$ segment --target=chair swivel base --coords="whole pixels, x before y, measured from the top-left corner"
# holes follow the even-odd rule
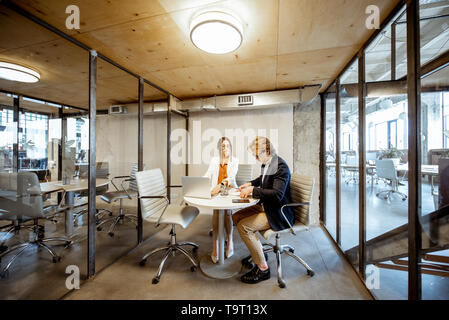
[[[385,190],[380,192],[375,195],[378,197],[379,197],[383,194],[385,194],[386,195],[382,197],[386,200],[388,199],[392,196],[390,195],[396,194],[400,195],[402,197],[402,201],[404,201],[408,198],[407,195],[404,194],[398,191],[391,189],[393,190]]]
[[[152,280],[152,284],[156,284],[159,283],[165,263],[170,255],[175,255],[175,253],[179,251],[189,259],[192,265],[190,269],[193,273],[198,269],[198,264],[195,260],[192,255],[187,252],[183,247],[184,246],[188,245],[193,247],[192,252],[195,253],[197,252],[199,246],[196,244],[191,242],[187,242],[177,243],[176,240],[176,234],[173,225],[170,234],[170,243],[168,246],[155,249],[148,253],[144,255],[139,263],[140,266],[145,266],[148,258],[154,254],[159,253],[157,252],[165,251],[164,256],[158,268],[158,270],[155,276]]]
[[[42,239],[38,237],[36,240],[19,244],[12,247],[4,252],[0,254],[0,264],[2,258],[12,252],[17,251],[17,253],[12,257],[4,268],[0,272],[0,279],[8,278],[9,274],[9,269],[16,259],[20,256],[29,248],[33,246],[43,247],[52,257],[53,264],[61,261],[61,257],[58,255],[56,253],[51,246],[47,245],[46,242],[57,241],[65,242],[64,249],[70,247],[74,242],[66,238],[60,237],[46,238]]]
[[[306,262],[296,255],[294,253],[294,248],[289,245],[281,245],[279,246],[267,243],[263,245],[269,247],[268,249],[264,249],[264,253],[274,252],[276,255],[278,284],[280,288],[286,288],[286,283],[282,276],[282,257],[281,259],[282,254],[286,254],[293,258],[303,266],[307,271],[307,275],[313,277],[315,273],[307,264]]]
[[[128,214],[119,214],[121,215],[111,217],[101,221],[98,225],[97,228],[98,231],[102,231],[103,225],[109,222],[111,222],[111,224],[108,230],[108,235],[112,237],[114,236],[114,231],[117,225],[123,223],[124,220],[127,220],[135,224],[135,225],[137,229],[138,222],[137,224],[138,217],[134,215]]]

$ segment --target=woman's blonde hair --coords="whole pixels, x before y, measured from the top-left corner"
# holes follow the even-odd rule
[[[258,136],[250,143],[249,148],[253,153],[253,154],[257,155],[264,150],[270,154],[271,155],[276,155],[276,150],[275,148],[268,138],[259,136]]]

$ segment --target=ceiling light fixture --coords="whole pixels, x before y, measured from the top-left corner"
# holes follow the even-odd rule
[[[223,12],[213,11],[200,14],[192,20],[190,27],[190,37],[193,44],[198,48],[206,52],[214,54],[223,54],[232,52],[239,48],[243,40],[242,25],[236,18],[229,14]]]
[[[0,78],[3,79],[22,82],[29,83],[34,83],[40,81],[40,74],[35,71],[28,68],[16,64],[5,62],[0,62]]]

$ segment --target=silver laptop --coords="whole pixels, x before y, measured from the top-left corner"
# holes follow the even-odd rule
[[[189,197],[198,198],[211,199],[210,188],[210,178],[206,177],[182,176],[182,181],[183,195]]]

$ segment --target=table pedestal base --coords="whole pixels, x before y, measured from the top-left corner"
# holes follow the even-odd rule
[[[204,274],[211,278],[218,279],[227,279],[232,277],[238,274],[242,267],[241,263],[241,259],[235,256],[232,257],[225,260],[223,264],[217,263],[216,264],[212,262],[210,255],[207,255],[202,257],[200,261],[200,268]]]

